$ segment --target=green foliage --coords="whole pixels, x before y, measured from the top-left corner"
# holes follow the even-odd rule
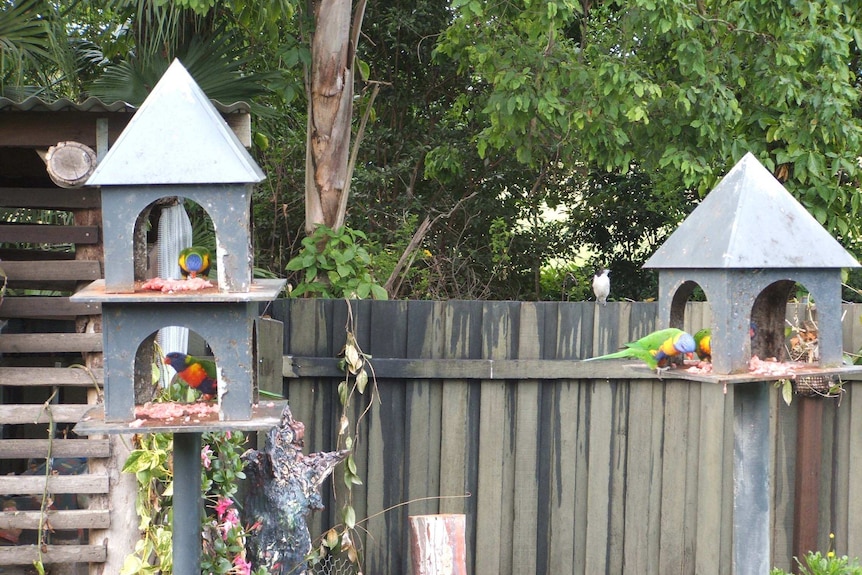
[[[241,455],[246,448],[246,437],[240,432],[210,432],[202,434],[202,458],[201,489],[207,503],[201,526],[203,540],[207,542],[203,549],[201,560],[202,573],[219,574],[247,573],[251,575],[267,575],[267,570],[262,568],[252,571],[245,557],[245,541],[252,527],[242,526],[234,500],[239,481],[245,477]],[[172,521],[173,467],[171,459],[173,450],[173,434],[155,433],[135,436],[137,445],[127,459],[122,471],[135,474],[139,488],[135,507],[140,520],[141,539],[136,543],[134,552],[125,559],[120,575],[145,574],[169,574],[173,572],[172,553]],[[158,401],[186,400],[184,387],[176,382],[163,391]]]
[[[746,152],[751,150],[826,227],[844,241],[860,235],[859,165],[854,158],[862,138],[857,81],[859,55],[858,10],[837,0],[821,0],[797,5],[745,1],[688,3],[683,1],[602,3],[586,9],[580,4],[560,0],[544,3],[504,3],[454,2],[457,16],[437,46],[437,59],[451,59],[485,89],[479,105],[484,125],[476,135],[476,149],[484,158],[514,147],[517,160],[538,168],[565,157],[610,172],[626,174],[635,166],[649,177],[651,197],[671,199],[680,190],[693,190],[702,195]]]
[[[846,555],[842,556],[838,556],[832,549],[824,554],[819,551],[812,551],[807,553],[802,559],[795,558],[798,568],[799,575],[862,575],[862,569],[857,558],[850,558]],[[769,575],[789,575],[789,573],[779,568],[773,568]],[[830,534],[830,549],[834,538],[834,534]]]
[[[300,273],[301,277],[291,292],[292,297],[315,296],[330,298],[361,298],[387,299],[387,292],[373,279],[371,257],[359,241],[368,239],[363,232],[344,226],[336,231],[322,225],[317,227],[314,233],[302,240],[302,251],[286,265],[286,270]]]

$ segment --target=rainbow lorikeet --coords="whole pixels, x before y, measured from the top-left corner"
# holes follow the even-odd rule
[[[165,363],[172,367],[180,378],[191,387],[201,392],[204,399],[211,399],[217,395],[217,382],[216,365],[214,361],[198,358],[179,352],[170,352],[165,357]]]
[[[711,362],[711,329],[707,328],[703,328],[694,334],[694,338],[696,346],[695,352],[696,352],[700,360]],[[750,338],[753,339],[756,333],[756,326],[754,322],[750,322],[749,333]]]
[[[696,346],[695,351],[700,360],[711,362],[711,330],[705,327],[694,334],[694,338]]]
[[[624,358],[638,358],[645,362],[650,369],[656,369],[667,366],[673,357],[693,353],[695,349],[695,341],[691,335],[677,328],[668,328],[653,332],[633,342],[627,343],[620,351],[592,358],[584,361],[603,359]]]
[[[183,278],[194,278],[199,275],[206,278],[210,268],[210,253],[207,248],[196,246],[192,246],[181,251],[178,258],[178,263],[180,267]]]

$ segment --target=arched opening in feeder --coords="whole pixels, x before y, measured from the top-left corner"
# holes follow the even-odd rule
[[[218,388],[223,379],[219,368],[216,350],[212,348],[203,335],[185,325],[167,325],[143,338],[136,348],[134,364],[135,384],[135,406],[158,399],[181,403],[209,402],[214,405],[219,405]]]
[[[209,255],[207,273],[203,275],[216,283],[218,265],[216,256],[217,234],[215,222],[212,216],[206,208],[192,200],[181,196],[164,196],[146,206],[136,217],[133,235],[134,276],[136,281],[143,281],[150,278],[178,279],[188,275],[189,271],[183,269],[175,258],[165,262],[160,270],[159,261],[159,242],[176,242],[183,247],[194,246],[205,248]]]
[[[710,328],[712,312],[707,288],[692,280],[687,280],[682,282],[673,294],[671,298],[670,313],[670,325],[667,327],[676,327],[682,329],[688,328],[692,331],[696,331],[703,328]],[[698,318],[691,317],[687,318],[686,313],[689,308],[688,303],[694,296],[698,296],[699,294],[703,295],[704,299],[707,303],[703,316]]]
[[[754,334],[752,340],[752,354],[764,358],[775,358],[781,361],[795,361],[807,363],[818,363],[820,359],[819,354],[819,340],[814,305],[803,286],[790,279],[783,279],[775,282],[766,287],[756,298],[751,313],[751,321]],[[801,299],[796,297],[800,293],[806,293]]]

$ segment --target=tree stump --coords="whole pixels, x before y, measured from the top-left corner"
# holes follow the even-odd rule
[[[246,463],[247,489],[243,508],[246,522],[260,525],[250,536],[247,545],[248,556],[254,568],[266,566],[273,575],[302,574],[306,571],[302,565],[311,549],[311,539],[307,525],[307,517],[311,511],[324,509],[318,489],[337,464],[347,457],[349,451],[321,452],[303,455],[304,424],[294,419],[289,407],[285,405],[279,425],[268,432],[263,450],[250,450],[242,456]]]
[[[54,183],[63,188],[75,188],[83,186],[94,171],[98,162],[96,154],[92,149],[81,143],[73,141],[64,141],[49,148],[44,158],[48,174]]]
[[[412,575],[466,575],[466,518],[464,514],[415,515],[409,517],[410,531],[411,571]]]

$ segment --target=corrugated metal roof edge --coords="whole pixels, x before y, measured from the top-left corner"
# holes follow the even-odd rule
[[[91,97],[79,103],[74,102],[66,98],[50,101],[45,100],[36,96],[32,96],[20,101],[16,101],[0,96],[0,111],[31,112],[93,112],[97,113],[112,112],[135,112],[138,107],[123,101],[118,101],[107,103],[95,97]],[[210,100],[220,113],[226,114],[237,113],[248,113],[251,105],[242,101],[226,104],[220,102],[216,100]]]

